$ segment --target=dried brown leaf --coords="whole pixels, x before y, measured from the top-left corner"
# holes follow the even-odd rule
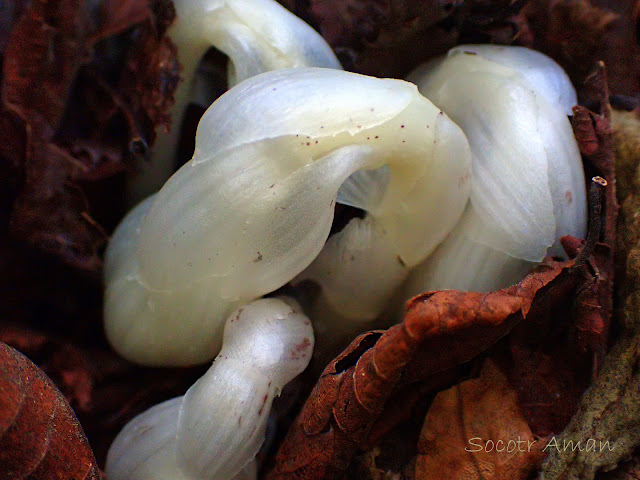
[[[57,255],[82,269],[95,270],[101,265],[97,252],[106,238],[88,214],[84,195],[67,180],[74,170],[83,168],[82,164],[52,142],[57,127],[63,116],[72,84],[82,63],[86,61],[88,55],[86,37],[92,27],[83,3],[78,0],[61,0],[57,1],[35,0],[14,27],[7,46],[3,67],[1,136],[9,140],[10,146],[4,150],[22,152],[24,156],[13,160],[24,170],[24,185],[16,200],[11,219],[12,233],[39,249]]]
[[[623,312],[620,319],[623,329],[616,343],[605,358],[598,376],[582,398],[578,411],[557,441],[559,448],[551,449],[549,457],[542,470],[545,479],[593,479],[598,471],[605,471],[613,468],[640,444],[640,368],[640,232],[636,218],[640,207],[640,191],[632,177],[622,180],[623,190],[626,194],[620,216],[620,245],[623,256],[627,255],[624,284],[621,297]],[[592,112],[589,119],[597,138],[608,140],[598,142],[591,159],[607,159],[612,160],[611,147],[611,129],[602,127],[604,121]],[[621,169],[628,171],[638,159],[637,152],[632,152],[632,156],[620,160]],[[583,445],[582,449],[564,449],[565,442]],[[626,148],[617,149],[618,156],[624,153]],[[596,448],[586,448],[591,440]],[[639,166],[635,163],[636,174]],[[608,111],[605,104],[604,113]],[[619,139],[616,144],[621,145]]]
[[[403,0],[399,1],[381,0],[311,0],[309,7],[309,16],[312,24],[317,25],[321,33],[337,53],[347,68],[362,73],[379,76],[389,76],[402,77],[412,68],[431,57],[443,53],[455,44],[457,33],[454,29],[439,25],[450,17],[460,2],[456,0]]]
[[[34,0],[14,24],[4,54],[0,119],[0,135],[5,141],[0,149],[3,179],[10,187],[8,195],[11,206],[10,231],[14,237],[81,270],[97,273],[101,266],[100,252],[107,238],[99,221],[93,217],[90,201],[97,201],[94,191],[101,191],[99,183],[125,170],[134,150],[153,141],[156,127],[168,123],[167,111],[172,102],[172,91],[177,81],[175,49],[163,34],[173,17],[171,3],[161,0],[154,1],[153,9],[145,2],[120,1],[103,3],[97,9],[105,13],[101,22],[94,22],[84,2],[79,0]],[[123,48],[129,56],[124,73],[108,71],[121,65],[101,65],[99,55],[114,56],[113,46],[101,44],[97,56],[94,50],[96,43],[111,34],[128,30],[139,22],[144,22],[135,36],[137,43]],[[104,201],[110,205],[105,219],[109,228],[122,207],[121,192],[113,191]],[[117,90],[108,81],[113,77],[122,79]]]
[[[592,273],[591,280],[584,283],[576,296],[577,310],[577,342],[585,349],[590,349],[594,354],[594,371],[598,371],[600,362],[606,351],[613,308],[614,256],[616,241],[616,231],[619,206],[616,197],[616,178],[612,139],[611,112],[605,67],[601,61],[586,79],[583,91],[588,92],[595,103],[593,112],[582,106],[574,107],[573,129],[586,165],[606,180],[609,186],[606,190],[602,214],[603,221],[602,232],[595,247],[590,263]]]
[[[370,431],[397,385],[402,382],[415,381],[469,360],[492,345],[523,319],[534,320],[533,312],[547,311],[566,299],[582,279],[585,255],[577,261],[561,263],[550,261],[528,276],[518,285],[490,294],[449,291],[429,293],[414,298],[408,305],[404,322],[384,332],[371,332],[360,336],[326,368],[280,449],[275,461],[275,467],[266,478],[334,478],[346,469],[355,451],[366,446]],[[417,352],[429,352],[420,356],[418,361]]]
[[[494,363],[487,360],[478,379],[469,380],[438,394],[433,402],[425,419],[418,447],[418,457],[416,463],[416,480],[428,479],[465,480],[526,480],[544,459],[544,442],[533,435],[518,406],[517,394],[510,385],[506,377]]]
[[[158,0],[154,5],[153,21],[148,21],[142,25],[138,36],[129,49],[129,55],[122,76],[119,89],[133,116],[144,132],[144,141],[151,145],[155,140],[155,132],[157,127],[169,128],[171,123],[169,110],[173,103],[173,94],[179,81],[179,66],[177,58],[177,48],[164,33],[175,17],[175,11],[170,0]]]
[[[605,61],[609,74],[609,85],[612,93],[634,96],[640,93],[640,46],[637,39],[637,27],[638,12],[636,0],[543,0],[530,2],[524,11],[532,36],[521,43],[535,48],[551,56],[567,71],[575,85],[581,86],[598,61]],[[582,103],[591,104],[592,99],[579,90]]]
[[[591,356],[581,352],[577,346],[575,337],[568,332],[572,326],[570,305],[563,305],[556,309],[556,314],[540,324],[532,325],[530,329],[518,328],[509,339],[509,354],[506,359],[496,359],[507,374],[511,383],[518,393],[519,405],[533,433],[539,436],[544,436],[560,432],[565,428],[576,411],[579,402],[590,381],[592,370]],[[558,322],[553,326],[552,321]]]
[[[0,478],[16,480],[26,479],[49,480],[69,479],[80,480],[96,480],[100,478],[96,462],[82,429],[70,407],[62,395],[44,373],[18,352],[2,343],[0,343],[0,428]]]
[[[566,303],[550,310],[539,324],[523,323],[516,328],[509,339],[508,354],[500,359],[500,365],[506,371],[511,382],[518,392],[521,407],[533,432],[538,435],[561,433],[576,412],[583,393],[589,385],[590,376],[596,376],[608,346],[608,335],[612,309],[612,295],[614,271],[613,256],[616,231],[615,227],[618,207],[615,197],[615,175],[611,154],[610,124],[607,115],[608,110],[606,84],[603,70],[599,69],[591,78],[593,83],[587,86],[602,103],[603,114],[595,113],[581,107],[575,108],[574,126],[577,139],[589,172],[605,176],[608,182],[601,211],[597,216],[602,224],[601,233],[587,262],[586,276],[572,297],[568,297]],[[575,255],[582,245],[582,241],[566,238],[562,240],[566,250]],[[592,213],[591,223],[597,222]]]

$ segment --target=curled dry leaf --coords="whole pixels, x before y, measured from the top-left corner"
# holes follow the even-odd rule
[[[599,143],[597,149],[588,154],[595,167],[610,179],[610,183],[598,176],[592,185],[589,235],[584,245],[576,239],[565,238],[566,247],[577,255],[572,261],[560,262],[549,259],[517,285],[500,291],[487,294],[450,291],[425,293],[408,302],[404,322],[384,332],[370,332],[359,337],[325,369],[313,392],[283,443],[275,460],[275,466],[266,478],[335,478],[346,469],[355,452],[370,445],[369,436],[387,402],[397,387],[420,381],[470,360],[494,344],[518,324],[537,326],[550,319],[557,310],[576,298],[578,318],[583,320],[576,324],[575,344],[594,353],[595,364],[603,353],[612,301],[605,296],[611,293],[612,271],[612,250],[617,209],[610,152],[606,150],[607,123],[606,118],[591,132],[586,127],[578,138],[583,153],[594,136]],[[578,391],[567,411],[572,414]],[[602,68],[599,75],[600,85],[605,85]],[[589,111],[584,118],[597,119]],[[606,199],[603,218],[602,196]],[[597,303],[601,297],[605,299],[601,306]],[[596,313],[590,316],[583,312]]]
[[[592,91],[592,98],[599,98],[601,115],[578,106],[574,120],[575,132],[589,172],[597,172],[607,177],[609,186],[604,192],[604,204],[600,215],[602,219],[602,232],[587,263],[590,277],[586,278],[566,305],[553,310],[551,316],[542,324],[521,323],[511,334],[509,340],[509,354],[507,360],[501,359],[500,365],[507,372],[511,383],[518,392],[521,408],[533,432],[539,435],[559,433],[566,427],[578,408],[583,392],[587,389],[589,377],[598,375],[607,346],[608,333],[612,307],[613,257],[618,206],[615,197],[614,168],[610,142],[606,82],[603,69],[599,68],[584,89]],[[580,247],[580,242],[565,238],[563,242],[568,252],[576,252]]]
[[[543,479],[593,479],[598,471],[612,469],[640,444],[640,406],[637,401],[640,390],[640,291],[640,229],[637,218],[640,207],[640,186],[637,182],[639,163],[638,151],[630,146],[637,145],[638,123],[636,127],[626,124],[616,135],[616,167],[634,174],[620,176],[621,191],[624,196],[619,223],[620,233],[618,243],[621,253],[620,257],[627,260],[622,267],[624,278],[620,298],[623,312],[621,317],[623,329],[617,342],[605,358],[598,376],[582,398],[578,412],[557,441],[561,448],[550,449],[550,454],[542,469]],[[590,112],[590,121],[599,139],[609,139],[609,158],[611,159],[610,141],[611,129],[598,131],[603,119]],[[595,143],[594,154],[606,153],[607,143],[600,141]],[[564,442],[580,443],[584,448],[566,451],[563,447]],[[595,443],[595,448],[586,449],[590,440]]]
[[[371,332],[361,335],[325,369],[308,400],[286,437],[276,457],[274,467],[266,478],[302,478],[307,479],[334,478],[346,469],[356,450],[365,446],[370,431],[397,385],[418,381],[430,375],[468,361],[491,346],[522,320],[535,321],[535,316],[551,311],[566,299],[586,278],[590,278],[588,262],[590,250],[599,234],[599,223],[591,229],[585,248],[575,259],[564,262],[549,260],[515,286],[487,294],[451,291],[427,293],[414,298],[408,303],[404,322],[383,332]]]
[[[543,460],[545,443],[533,435],[518,406],[517,393],[511,387],[506,377],[493,362],[487,360],[478,379],[468,380],[437,395],[426,416],[418,446],[415,475],[415,480],[457,480],[526,480]]]
[[[16,480],[27,479],[50,480],[68,479],[81,480],[98,480],[100,477],[97,464],[81,427],[68,403],[47,376],[20,353],[4,344],[0,343],[0,430],[0,478]]]
[[[155,142],[155,128],[159,126],[168,129],[171,124],[169,110],[173,103],[173,95],[179,80],[179,67],[177,59],[177,48],[164,33],[175,18],[175,10],[170,0],[157,0],[154,5],[155,22],[146,22],[141,25],[140,32],[130,49],[120,84],[120,90],[137,121],[145,133],[142,140],[149,144]]]
[[[577,311],[577,340],[582,349],[590,349],[594,354],[594,370],[598,370],[600,362],[606,350],[613,305],[614,258],[617,218],[619,207],[616,196],[616,180],[614,159],[612,145],[609,96],[606,71],[603,63],[599,62],[586,80],[583,89],[593,100],[595,112],[581,106],[574,107],[572,124],[579,147],[588,169],[606,180],[608,187],[605,192],[604,205],[600,215],[603,220],[601,232],[589,262],[591,272],[591,280],[583,284],[576,297]],[[565,248],[573,248],[567,244]]]

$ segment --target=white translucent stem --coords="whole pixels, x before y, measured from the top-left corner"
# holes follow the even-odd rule
[[[115,439],[107,456],[106,471],[109,478],[115,480],[220,480],[255,478],[256,467],[253,459],[264,441],[264,433],[273,398],[279,394],[283,386],[305,369],[311,357],[314,341],[309,319],[301,313],[293,300],[272,298],[258,300],[238,309],[228,320],[225,328],[223,348],[211,367],[184,395],[151,408],[128,423]]]
[[[360,256],[350,278],[363,281],[351,286],[353,296],[362,294],[360,308],[368,312],[368,300],[381,288],[372,282],[375,265],[415,265],[423,260],[455,225],[468,198],[470,166],[469,147],[461,130],[407,82],[372,78],[330,69],[293,69],[267,73],[243,82],[217,100],[204,115],[198,128],[194,158],[179,170],[145,207],[146,215],[135,209],[117,230],[107,250],[105,319],[108,338],[121,355],[143,364],[180,365],[206,361],[214,356],[220,347],[221,321],[237,306],[281,287],[308,266],[322,249],[330,230],[337,193],[344,181],[358,170],[389,166],[389,182],[383,198],[371,206],[367,223],[373,234],[351,227],[338,248]],[[367,237],[384,250],[349,243]]]
[[[135,202],[157,191],[173,172],[177,145],[179,138],[181,123],[192,92],[197,67],[208,49],[214,47],[229,57],[229,87],[233,86],[243,80],[267,71],[297,67],[321,67],[341,69],[341,65],[324,39],[307,24],[273,0],[175,0],[174,4],[177,18],[167,33],[178,48],[178,59],[181,65],[181,81],[174,94],[175,103],[171,111],[172,125],[170,132],[158,131],[156,143],[151,154],[151,165],[140,165],[140,171],[132,178],[128,186],[130,201]]]

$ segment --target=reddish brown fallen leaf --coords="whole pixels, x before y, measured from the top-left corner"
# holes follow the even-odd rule
[[[92,45],[98,41],[120,33],[134,25],[141,23],[147,20],[152,16],[150,7],[151,0],[108,0],[110,1],[100,3],[98,7],[98,14],[99,24],[95,33],[93,33],[90,42]]]
[[[147,21],[140,28],[140,33],[131,47],[120,84],[120,90],[133,115],[146,133],[144,140],[151,145],[155,140],[155,127],[169,128],[171,124],[169,110],[174,101],[173,94],[179,81],[179,66],[177,58],[177,48],[165,34],[166,30],[175,18],[175,11],[170,0],[157,0],[154,5],[154,21]]]
[[[275,466],[266,478],[302,478],[307,479],[334,478],[346,469],[355,451],[365,445],[369,432],[398,382],[408,379],[415,380],[469,360],[504,336],[514,325],[541,310],[553,309],[554,302],[562,302],[580,281],[584,264],[584,257],[562,263],[550,261],[525,278],[520,284],[500,291],[487,294],[451,291],[429,293],[416,297],[409,302],[404,322],[384,332],[370,332],[360,336],[326,368],[304,407],[284,441],[275,459]],[[417,351],[425,352],[418,361],[414,361]]]
[[[83,269],[94,270],[100,263],[96,251],[104,241],[105,235],[89,220],[83,195],[66,183],[71,171],[82,167],[61,149],[50,143],[62,116],[72,83],[81,64],[87,56],[84,40],[89,30],[89,19],[83,3],[77,0],[61,0],[57,1],[35,0],[11,32],[3,66],[2,100],[5,113],[19,118],[26,135],[10,136],[5,128],[0,133],[12,143],[26,141],[25,146],[19,144],[17,150],[24,152],[21,165],[25,172],[25,183],[12,212],[12,228],[16,236],[23,238],[47,252],[56,254]]]
[[[411,68],[433,56],[443,53],[454,44],[457,32],[437,27],[438,23],[451,16],[457,2],[450,0],[403,0],[399,1],[379,0],[370,1],[364,0],[312,0],[309,7],[314,21],[327,41],[334,49],[348,68],[362,73],[400,77],[406,74]]]
[[[384,441],[385,437],[400,425],[418,418],[422,419],[426,410],[423,411],[425,400],[431,397],[435,393],[451,387],[464,378],[469,376],[473,367],[472,365],[461,365],[428,376],[423,382],[414,382],[398,386],[393,395],[386,404],[378,419],[372,426],[367,438],[366,444],[363,448],[367,450],[371,450]],[[414,362],[419,362],[419,355],[415,355]],[[406,374],[402,380],[407,381]]]
[[[567,71],[576,86],[582,85],[595,66],[597,61],[604,61],[610,74],[609,85],[612,93],[635,97],[640,93],[640,71],[637,66],[640,61],[640,46],[637,40],[637,28],[638,12],[636,0],[538,0],[530,2],[524,10],[532,36],[520,43],[536,48],[551,56]],[[581,103],[591,105],[591,98],[582,94],[578,87]]]
[[[616,166],[621,166],[626,175],[620,177],[622,208],[619,225],[621,229],[618,240],[620,269],[618,325],[616,342],[604,359],[598,376],[582,398],[577,412],[567,427],[558,438],[559,447],[552,450],[542,469],[545,480],[587,480],[595,478],[597,472],[612,470],[620,462],[629,458],[640,445],[640,405],[638,401],[640,393],[640,281],[640,232],[638,220],[640,209],[638,177],[638,150],[634,147],[637,142],[637,125],[635,130],[617,131]],[[564,449],[564,441],[582,445],[581,449]],[[597,132],[599,117],[594,114],[593,123]],[[620,478],[633,478],[633,467],[627,477],[622,473]],[[620,138],[624,133],[630,135],[629,139]]]
[[[548,259],[518,284],[502,290],[485,294],[470,292],[446,291],[424,293],[407,302],[405,321],[385,331],[368,332],[356,338],[348,348],[327,366],[281,446],[275,460],[275,465],[266,478],[302,478],[307,479],[336,478],[345,470],[357,450],[366,448],[370,432],[396,387],[425,379],[434,374],[467,362],[493,345],[519,323],[534,325],[567,302],[580,286],[594,279],[591,270],[592,251],[600,236],[601,219],[598,213],[606,182],[600,177],[593,179],[591,190],[590,227],[587,239],[581,251],[574,259],[563,262]]]
[[[558,434],[564,430],[578,408],[582,395],[599,370],[608,346],[609,326],[612,314],[612,295],[614,272],[613,256],[615,241],[618,206],[615,196],[616,186],[611,145],[606,82],[603,69],[599,68],[583,90],[590,90],[590,98],[598,98],[599,114],[580,107],[576,107],[574,121],[575,133],[589,173],[603,175],[607,180],[607,187],[603,192],[604,202],[600,212],[601,232],[587,261],[584,279],[572,298],[568,298],[566,303],[553,309],[543,322],[532,324],[524,321],[514,329],[499,364],[518,393],[522,410],[533,432],[538,435]],[[576,254],[582,247],[583,241],[564,237],[563,244],[570,256]],[[593,211],[590,221],[595,222]]]
[[[580,400],[592,377],[592,363],[589,355],[580,351],[573,336],[569,332],[571,325],[571,309],[563,306],[557,309],[557,315],[549,318],[558,322],[555,328],[546,322],[528,329],[524,328],[513,332],[508,343],[508,355],[504,358],[494,358],[507,374],[511,384],[518,393],[519,405],[533,433],[539,436],[545,436],[561,432],[575,413]],[[530,332],[538,328],[538,334]]]
[[[517,15],[527,0],[506,1],[502,0],[478,0],[471,2],[456,0],[314,0],[307,2],[291,0],[281,0],[286,6],[318,28],[348,70],[375,76],[402,78],[413,68],[435,56],[443,54],[457,43],[512,43],[517,36],[527,35],[523,30],[528,24]]]
[[[79,269],[95,273],[101,268],[100,252],[107,238],[100,222],[92,217],[85,182],[95,183],[125,171],[138,147],[152,142],[158,125],[167,123],[167,111],[172,101],[172,90],[177,82],[175,50],[163,34],[171,18],[171,4],[163,0],[154,0],[155,11],[145,2],[112,2],[100,7],[107,13],[101,25],[95,25],[84,2],[79,0],[33,0],[13,26],[4,54],[1,91],[0,134],[4,141],[0,153],[3,158],[0,174],[11,187],[11,215],[9,228],[12,236]],[[107,35],[129,29],[142,20],[144,25],[136,34],[137,45],[126,45],[121,54],[112,47],[94,44]],[[108,199],[112,211],[121,209],[121,192],[114,191]],[[128,54],[126,73],[109,71],[123,67],[110,57]],[[106,79],[121,78],[118,89],[113,88]]]
[[[510,385],[506,377],[493,362],[487,361],[482,369],[480,378],[466,381],[437,395],[426,416],[418,446],[415,475],[415,480],[526,480],[545,458],[544,443],[533,435],[519,409],[516,393]]]
[[[640,94],[640,73],[638,66],[640,59],[640,42],[638,42],[638,23],[640,11],[640,5],[637,0],[592,0],[596,5],[610,10],[619,15],[612,28],[605,34],[600,50],[601,54],[599,59],[603,60],[607,67],[609,87],[612,93],[633,96]]]
[[[58,480],[62,479],[85,480],[98,480],[100,477],[97,464],[81,427],[68,403],[46,375],[21,354],[7,345],[0,343],[0,433],[0,478],[15,480]]]

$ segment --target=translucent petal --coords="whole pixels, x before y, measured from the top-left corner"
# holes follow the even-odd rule
[[[255,456],[263,443],[267,419],[276,390],[275,386],[269,384],[269,379],[250,367],[250,363],[233,359],[217,358],[210,370],[189,389],[185,395],[180,411],[176,439],[177,457],[180,468],[192,478],[230,478],[241,470],[247,461]]]
[[[235,475],[232,480],[257,480],[258,470],[257,463],[254,458],[254,460],[252,460]]]
[[[318,33],[302,20],[273,0],[181,0],[176,2],[176,11],[180,20],[169,31],[170,36],[179,47],[181,63],[189,64],[198,62],[208,47],[214,46],[229,56],[234,65],[236,83],[257,74],[276,69],[313,66],[340,69],[341,67],[330,47]],[[188,55],[194,55],[193,61]]]
[[[399,255],[394,255],[393,246],[388,244],[389,240],[388,236],[378,225],[373,222],[371,216],[364,219],[353,218],[343,230],[329,238],[323,249],[310,266],[296,278],[296,282],[311,279],[322,287],[322,293],[335,311],[347,317],[361,322],[374,319],[387,305],[396,288],[401,285],[409,271]]]
[[[237,310],[226,322],[224,347],[208,371],[182,396],[155,406],[131,420],[117,436],[108,453],[106,466],[109,477],[118,480],[220,480],[256,478],[255,456],[263,442],[267,419],[273,399],[285,385],[306,368],[310,360],[314,342],[313,331],[310,322],[293,299],[280,297],[257,300]]]
[[[351,206],[368,211],[373,210],[381,201],[388,186],[390,173],[387,165],[374,170],[363,170],[353,173],[341,186],[338,192],[337,199],[337,203]]]
[[[176,439],[177,457],[182,470],[189,473],[193,478],[212,478],[229,479],[257,454],[263,442],[271,403],[282,387],[305,369],[310,360],[314,342],[312,329],[308,318],[279,298],[259,299],[238,309],[226,322],[224,346],[212,366],[186,393],[181,406]]]
[[[513,257],[474,239],[484,229],[484,238],[491,234],[481,217],[470,204],[462,219],[453,231],[446,239],[423,263],[412,270],[403,286],[401,300],[403,302],[414,296],[427,291],[449,289],[468,291],[487,292],[497,290],[519,282],[533,267],[535,263]]]

